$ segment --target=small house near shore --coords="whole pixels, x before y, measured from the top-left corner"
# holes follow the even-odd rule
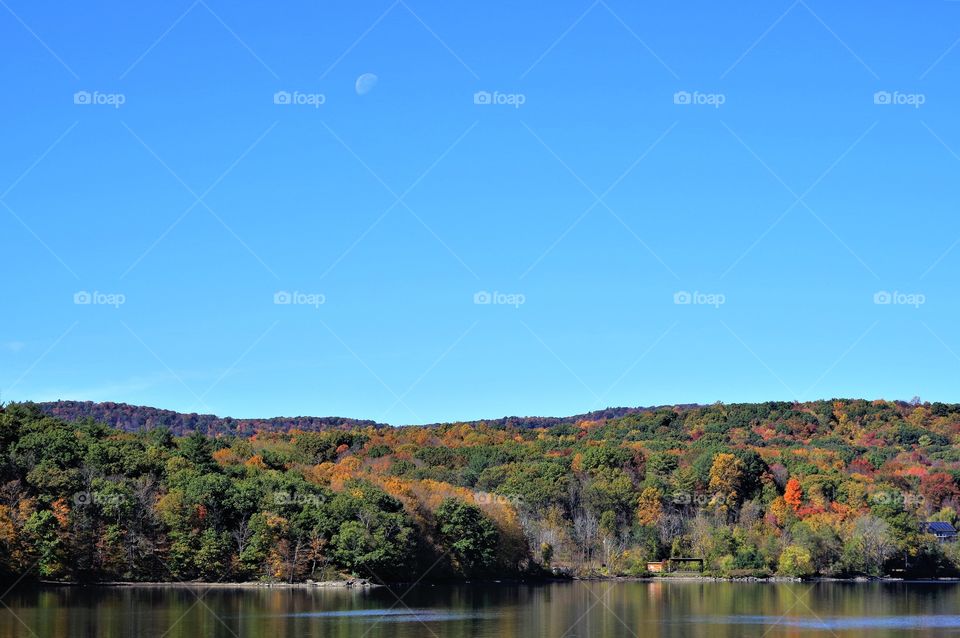
[[[647,571],[653,573],[684,572],[702,572],[704,567],[704,562],[703,558],[676,557],[659,561],[652,561],[647,563]]]
[[[933,521],[931,522],[925,522],[921,523],[921,531],[934,536],[941,542],[953,542],[957,540],[958,536],[958,532],[952,524],[944,522]]]

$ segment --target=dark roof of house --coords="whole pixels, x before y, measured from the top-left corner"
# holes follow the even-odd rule
[[[957,534],[957,530],[950,523],[942,522],[925,522],[923,525],[927,532],[940,533]]]

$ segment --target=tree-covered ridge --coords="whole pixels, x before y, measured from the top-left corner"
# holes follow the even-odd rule
[[[197,431],[211,435],[249,435],[259,432],[288,432],[293,430],[314,431],[385,425],[368,420],[362,420],[340,417],[313,417],[309,416],[277,417],[266,419],[222,417],[211,414],[183,413],[151,407],[109,402],[75,401],[64,400],[37,404],[45,413],[69,421],[78,421],[89,418],[127,432],[136,432],[158,428],[166,428],[179,437]],[[640,407],[617,407],[566,417],[508,417],[474,422],[470,424],[498,427],[548,427],[565,424],[573,424],[583,420],[607,419],[657,409]]]
[[[373,421],[334,417],[276,417],[268,419],[241,419],[210,414],[184,413],[150,407],[110,402],[74,401],[57,401],[36,404],[46,413],[68,421],[93,420],[127,432],[136,432],[158,428],[165,428],[175,435],[182,436],[198,431],[210,435],[249,435],[262,431],[288,431],[295,430],[318,431],[333,429],[344,429],[378,425]]]
[[[87,420],[68,424],[31,405],[7,405],[0,413],[0,566],[10,576],[29,572],[58,580],[305,580],[351,574],[389,580],[537,575],[549,570],[588,574],[643,574],[647,561],[677,556],[704,558],[708,572],[719,575],[940,575],[957,573],[960,543],[940,543],[920,530],[920,521],[955,521],[960,503],[960,405],[840,400],[803,403],[723,404],[643,410],[608,418],[584,419],[542,427],[494,423],[392,428],[371,425],[325,431],[258,432],[250,436],[193,434],[179,438],[162,428],[131,434]]]

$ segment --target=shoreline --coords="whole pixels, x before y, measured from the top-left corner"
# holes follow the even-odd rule
[[[37,581],[33,584],[43,587],[58,587],[137,588],[172,588],[243,589],[343,589],[366,590],[385,586],[365,579],[352,579],[340,581],[312,581],[291,583],[281,582],[259,582],[255,581],[239,582],[181,581],[168,582],[162,581],[111,581],[82,583],[74,582]]]
[[[813,577],[807,578],[774,576],[770,577],[721,577],[689,575],[660,577],[577,577],[566,579],[549,578],[545,579],[519,580],[500,579],[445,582],[446,585],[493,585],[548,584],[586,582],[657,583],[750,583],[754,584],[823,583],[854,584],[891,583],[943,584],[960,583],[960,577],[918,578],[886,577],[855,577],[851,578]],[[122,588],[157,588],[180,589],[200,588],[211,589],[291,589],[368,590],[396,585],[410,584],[401,582],[382,584],[363,579],[337,581],[313,581],[293,583],[275,582],[217,582],[195,581],[164,582],[116,581],[83,583],[69,582],[35,581],[34,585],[42,587]],[[424,586],[436,585],[438,583],[424,582]]]
[[[622,577],[583,577],[570,579],[574,581],[653,582],[705,582],[728,583],[762,583],[773,584],[796,583],[800,582],[811,583],[867,584],[872,583],[960,583],[960,577],[909,578],[888,576],[876,577],[828,577],[824,576],[804,577],[771,576],[767,577],[730,577],[686,575],[676,576]]]

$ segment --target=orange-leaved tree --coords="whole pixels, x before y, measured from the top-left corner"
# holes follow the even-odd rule
[[[795,478],[790,478],[786,484],[784,496],[784,501],[792,507],[796,511],[801,505],[803,496],[802,489],[799,481]]]

